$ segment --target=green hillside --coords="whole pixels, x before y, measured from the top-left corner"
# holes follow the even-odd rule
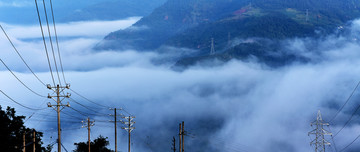
[[[344,0],[340,1],[336,0],[168,0],[164,5],[158,8],[148,16],[142,19],[131,27],[127,29],[114,32],[105,37],[105,41],[96,47],[103,49],[114,49],[133,48],[143,50],[151,50],[156,49],[162,46],[171,46],[194,49],[199,51],[192,58],[195,60],[209,56],[210,44],[211,39],[214,38],[215,48],[218,52],[216,56],[223,56],[231,53],[233,57],[240,58],[245,57],[244,53],[235,53],[239,48],[243,52],[251,52],[250,48],[245,49],[242,45],[234,46],[234,41],[238,39],[255,38],[262,38],[274,40],[279,40],[297,37],[314,37],[323,36],[332,33],[337,27],[345,25],[349,21],[354,19],[360,16],[360,0]],[[258,46],[261,48],[265,46]],[[182,63],[186,61],[179,61]]]

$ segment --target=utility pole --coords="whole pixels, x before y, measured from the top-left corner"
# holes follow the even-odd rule
[[[172,142],[172,146],[171,150],[173,150],[173,152],[176,152],[176,142],[175,144],[176,141],[174,136]]]
[[[179,127],[179,152],[183,151],[182,150],[182,142],[181,144],[182,138],[182,125],[180,122]]]
[[[25,152],[26,148],[25,150],[26,145],[25,142],[26,144],[25,138],[26,132],[24,130],[23,137],[23,149],[22,147],[23,151],[24,152]]]
[[[312,141],[311,141],[310,145],[315,145],[315,152],[325,152],[325,146],[331,144],[330,142],[326,141],[324,136],[327,135],[332,135],[332,133],[324,129],[323,126],[329,126],[329,123],[324,122],[321,115],[320,110],[319,110],[317,114],[317,120],[311,123],[311,126],[315,125],[316,127],[315,129],[308,133],[308,135],[312,134],[315,135],[315,139]]]
[[[134,116],[130,116],[126,117],[121,117],[123,118],[127,120],[128,121],[121,122],[127,126],[125,127],[123,127],[121,128],[128,131],[128,139],[129,137],[128,141],[129,139],[128,148],[128,152],[131,152],[131,133],[135,128],[136,127],[132,127],[135,123],[136,122],[132,120],[136,117]]]
[[[61,130],[60,117],[60,113],[63,109],[66,106],[66,107],[70,107],[69,103],[65,104],[67,105],[61,105],[63,104],[61,102],[66,98],[70,98],[70,94],[68,92],[65,96],[64,90],[70,88],[70,85],[66,84],[66,86],[60,86],[59,84],[56,86],[52,86],[48,84],[47,87],[49,89],[55,92],[56,94],[56,96],[52,96],[49,94],[48,93],[48,98],[53,99],[56,103],[56,105],[51,105],[51,103],[48,103],[48,107],[53,107],[54,109],[57,113],[57,117],[58,133],[58,152],[61,152]]]
[[[85,126],[88,130],[88,152],[90,152],[90,147],[91,143],[90,136],[91,126],[92,126],[96,125],[93,123],[96,121],[90,121],[90,118],[88,117],[86,122],[87,124],[88,125],[83,125],[82,128],[85,128]],[[82,123],[85,123],[83,120]]]
[[[118,147],[117,146],[117,122],[124,122],[121,120],[118,121],[117,118],[117,116],[124,116],[122,114],[118,115],[117,114],[117,110],[122,110],[122,108],[119,109],[115,108],[114,109],[110,108],[110,110],[114,110],[114,115],[109,114],[111,115],[109,116],[114,116],[114,121],[110,121],[110,122],[114,122],[115,126],[115,152],[119,152],[117,150]]]
[[[184,152],[184,133],[185,135],[184,126],[184,120],[182,123],[182,129],[181,133],[182,139],[182,152]]]
[[[211,46],[210,55],[214,55],[215,53],[214,42],[214,38],[211,38]]]
[[[35,142],[36,144],[36,132],[37,131],[33,130],[33,152],[35,152],[36,148],[35,146],[36,146]]]

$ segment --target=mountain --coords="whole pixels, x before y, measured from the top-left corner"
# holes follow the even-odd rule
[[[38,24],[38,19],[34,0],[0,0],[0,21],[9,24]],[[84,1],[64,0],[58,1],[54,0],[52,1],[55,15],[55,19],[59,22],[61,22],[63,17],[64,18],[69,15],[73,12],[79,9],[84,8],[101,2],[104,0],[88,0]],[[40,10],[43,11],[42,0],[37,0]],[[50,8],[49,1],[46,1],[47,7]]]
[[[130,17],[139,16],[146,16],[150,14],[154,9],[162,5],[167,0],[79,0],[63,0],[59,1],[52,1],[56,20],[58,22],[86,21],[93,20],[115,20],[122,19]],[[37,14],[34,0],[0,0],[0,22],[11,24],[38,24]],[[43,11],[42,1],[38,0],[40,11]],[[50,8],[49,1],[46,1],[47,7]]]
[[[62,19],[64,22],[70,21],[93,20],[113,20],[126,18],[136,16],[146,16],[150,14],[155,8],[161,6],[164,2],[165,4],[165,0],[113,0],[111,1],[105,1],[93,4],[89,6],[79,9],[75,10],[67,16]]]
[[[153,11],[150,15],[143,18],[128,29],[113,32],[106,36],[104,41],[97,46],[97,48],[106,49],[126,49],[131,48],[141,50],[150,50],[157,49],[163,46],[170,46],[198,50],[191,56],[182,57],[176,65],[190,65],[200,60],[211,58],[217,58],[224,61],[234,58],[243,59],[254,56],[273,65],[281,65],[287,63],[290,57],[286,56],[281,58],[267,55],[270,52],[277,51],[278,47],[278,42],[285,39],[299,37],[320,37],[332,33],[335,29],[360,16],[359,8],[360,4],[360,0],[344,0],[340,1],[336,0],[168,0],[165,4]],[[217,53],[209,55],[212,38],[214,47]],[[270,39],[272,43],[261,43]]]

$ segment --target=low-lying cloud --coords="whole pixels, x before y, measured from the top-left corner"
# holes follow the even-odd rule
[[[124,51],[95,51],[91,49],[98,41],[103,29],[96,28],[85,34],[79,32],[75,34],[60,34],[64,36],[73,36],[77,38],[63,40],[60,44],[67,81],[71,83],[71,88],[91,99],[105,105],[113,107],[123,107],[128,111],[136,116],[136,128],[133,132],[133,143],[134,151],[152,152],[169,151],[173,135],[177,140],[178,128],[178,123],[185,120],[185,129],[189,134],[186,138],[185,150],[190,151],[251,151],[255,152],[282,151],[311,151],[309,133],[312,129],[309,124],[316,119],[316,115],[318,108],[322,111],[324,120],[328,121],[348,97],[359,80],[360,68],[360,60],[359,43],[349,34],[341,36],[329,36],[321,40],[315,40],[308,38],[284,41],[284,49],[291,53],[309,58],[311,62],[303,63],[297,63],[278,68],[271,68],[261,63],[233,60],[223,65],[210,68],[208,67],[194,66],[182,72],[176,72],[166,65],[154,65],[152,60],[164,57],[155,53],[142,53],[130,50]],[[22,38],[34,38],[35,33],[22,35],[14,29],[21,29],[20,25],[15,28],[8,24],[15,43],[32,68],[34,68],[41,79],[48,83],[51,82],[45,55],[39,40],[23,41]],[[7,71],[0,71],[0,89],[24,104],[35,107],[46,107],[46,103],[51,101],[37,97],[24,88]],[[114,141],[112,123],[103,122],[114,118],[101,115],[113,112],[107,109],[91,103],[73,93],[72,98],[98,111],[97,116],[90,116],[97,121],[92,130],[92,140],[100,134],[109,137],[112,149]],[[33,89],[45,95],[50,92],[35,79],[27,70],[9,46],[5,50],[0,57],[14,69],[19,77]],[[72,143],[86,140],[86,130],[71,130],[80,127],[81,123],[71,123],[80,119],[63,114],[64,124],[63,140],[68,150],[74,149]],[[55,112],[50,108],[36,113],[27,122],[28,126],[43,130],[55,128],[54,120]],[[359,123],[354,121],[334,138],[338,149],[342,149],[357,136],[359,129]],[[335,132],[339,130],[345,122],[341,119],[349,118],[357,103],[360,94],[356,92],[339,116],[331,123],[331,130]],[[0,95],[0,105],[10,105],[16,107],[20,113],[30,117],[32,112],[13,104],[5,97]],[[127,140],[125,131],[119,131],[120,150],[125,151]],[[50,131],[45,133],[45,139],[49,144],[56,139],[56,133]],[[87,110],[73,102],[69,101],[73,107],[84,112],[95,114],[95,112]],[[76,117],[87,118],[65,107],[64,111]],[[6,39],[0,36],[0,46],[8,46]],[[360,21],[354,21],[351,30],[356,30]],[[355,151],[360,148],[355,144],[349,148]]]
[[[138,21],[141,17],[131,17],[125,20],[105,21],[82,21],[78,22],[62,23],[56,24],[58,36],[61,37],[103,37],[107,34],[114,31],[126,28]],[[7,30],[10,35],[19,39],[41,38],[40,27],[37,25],[24,26],[20,25],[9,25],[2,23],[2,24]],[[44,25],[43,29],[45,30],[48,28]],[[52,24],[50,29],[53,30]],[[54,35],[54,31],[50,31],[53,33]]]

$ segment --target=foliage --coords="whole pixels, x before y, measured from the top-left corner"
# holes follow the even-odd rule
[[[107,140],[107,136],[106,138],[100,135],[98,138],[93,141],[90,142],[90,148],[92,152],[114,152],[106,147],[109,145],[109,141]],[[76,144],[76,149],[72,152],[88,152],[88,142],[80,142],[78,143],[74,143],[75,146]]]
[[[33,141],[32,133],[34,129],[26,128],[23,121],[26,118],[23,116],[16,116],[16,113],[14,108],[7,107],[5,111],[0,107],[0,143],[1,151],[12,152],[18,152],[22,151],[23,139],[23,133],[26,133],[25,139],[26,143],[31,143],[32,139]],[[40,145],[44,143],[42,143],[41,138],[44,134],[36,131],[36,135],[35,140],[37,141],[35,146],[36,148],[36,152],[46,151],[46,149]],[[26,152],[32,152],[32,144],[31,144],[30,148],[26,148]]]
[[[196,49],[202,50],[209,49],[209,42],[213,37],[217,43],[217,50],[225,48],[228,38],[228,33],[231,33],[231,38],[261,37],[273,39],[279,39],[297,37],[314,36],[316,31],[326,34],[332,32],[337,26],[341,26],[350,20],[360,16],[359,8],[360,4],[359,0],[344,0],[340,1],[336,0],[240,0],[168,0],[164,5],[154,10],[152,14],[143,18],[132,27],[127,29],[114,32],[108,35],[105,40],[115,40],[111,44],[103,43],[97,47],[104,49],[120,49],[125,46],[137,49],[155,49],[162,45],[166,45]],[[138,28],[136,27],[147,27],[145,28]]]

